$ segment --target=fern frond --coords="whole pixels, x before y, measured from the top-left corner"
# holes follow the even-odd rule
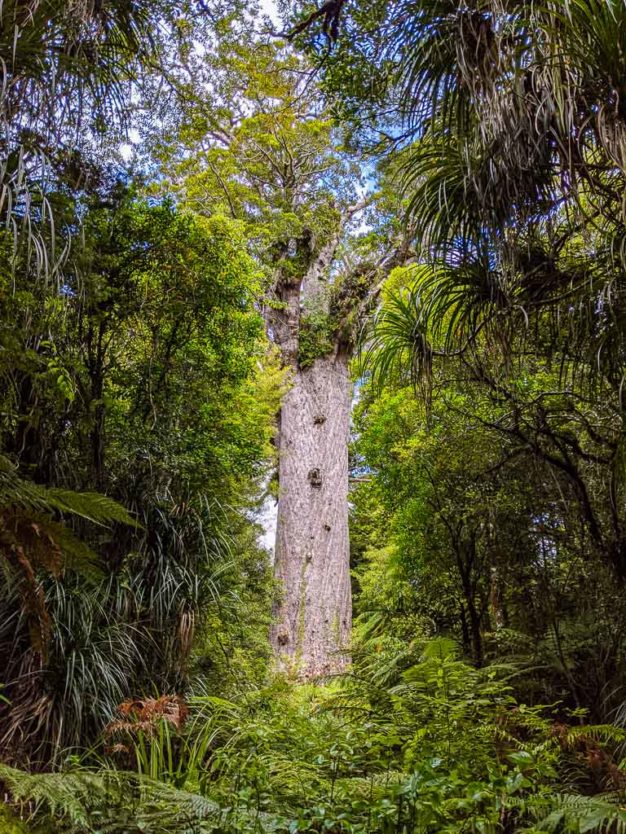
[[[114,500],[100,493],[90,492],[79,493],[68,490],[50,488],[45,491],[45,498],[50,508],[61,512],[79,516],[97,524],[105,524],[109,522],[118,522],[129,526],[138,527],[138,523],[128,512],[124,507]]]
[[[575,794],[543,794],[522,799],[510,799],[507,804],[518,809],[532,818],[536,824],[531,830],[546,832],[567,831],[590,832],[611,832],[611,834],[626,834],[626,808],[619,804],[619,796],[612,794],[597,796],[587,796]]]
[[[143,777],[135,773],[112,770],[94,772],[83,770],[56,773],[30,774],[0,763],[0,779],[14,803],[24,805],[34,819],[60,819],[81,830],[104,832],[108,834],[165,834],[209,834],[219,828],[220,823],[233,813],[231,809],[224,809],[210,798]],[[242,831],[270,831],[275,829],[273,816],[263,813],[251,813],[242,808],[236,813]]]
[[[104,524],[108,522],[117,522],[136,527],[138,523],[119,502],[99,493],[89,492],[82,493],[59,488],[46,488],[20,477],[6,456],[0,455],[0,510],[17,508],[25,512],[36,513],[44,512],[50,514],[57,512],[78,516],[97,524]]]
[[[0,764],[0,780],[14,802],[29,805],[35,814],[43,809],[52,816],[63,815],[74,825],[87,825],[89,817],[88,809],[95,805],[108,803],[111,798],[111,792],[104,779],[87,771],[64,773],[49,773],[33,774],[22,771],[4,764]]]

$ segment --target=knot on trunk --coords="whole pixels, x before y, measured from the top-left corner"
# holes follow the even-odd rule
[[[308,476],[309,482],[313,488],[321,488],[322,484],[322,478],[320,470],[318,468],[314,468],[309,471]]]
[[[326,417],[322,414],[318,414],[314,416],[314,420],[313,421],[315,425],[321,425],[325,423],[326,419]]]

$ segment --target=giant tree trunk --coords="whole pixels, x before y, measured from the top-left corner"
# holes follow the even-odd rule
[[[347,355],[338,354],[316,359],[311,367],[294,370],[293,384],[284,399],[281,410],[279,436],[279,495],[275,563],[275,573],[282,585],[282,596],[277,606],[271,640],[280,667],[303,678],[321,677],[341,671],[349,661],[346,649],[351,627],[351,594],[349,564],[348,512],[348,449],[351,390]]]
[[[350,661],[347,650],[351,628],[351,599],[348,526],[348,452],[351,388],[348,365],[357,309],[369,292],[369,283],[399,263],[404,250],[399,248],[372,266],[362,264],[341,282],[333,281],[334,307],[330,302],[329,283],[344,224],[360,209],[358,204],[345,212],[334,233],[316,250],[310,234],[306,233],[290,247],[281,247],[276,265],[275,301],[267,310],[268,334],[280,348],[284,366],[290,370],[292,384],[282,403],[278,441],[279,453],[279,492],[275,563],[275,572],[283,593],[274,613],[271,641],[279,667],[302,678],[321,677],[341,672]],[[300,340],[304,316],[312,312],[328,316],[334,327],[334,349],[303,368],[300,364]],[[294,256],[303,271],[294,269]],[[290,248],[296,253],[288,262]]]

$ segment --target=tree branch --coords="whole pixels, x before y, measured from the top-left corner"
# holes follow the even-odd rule
[[[278,34],[289,41],[293,41],[297,36],[307,30],[319,19],[323,17],[322,28],[323,34],[332,42],[337,40],[339,32],[339,27],[341,12],[346,0],[328,0],[323,5],[314,11],[300,23],[290,30]]]

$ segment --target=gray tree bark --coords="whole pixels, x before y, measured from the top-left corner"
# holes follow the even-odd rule
[[[348,649],[352,620],[348,520],[348,449],[352,388],[348,370],[353,334],[346,333],[345,322],[337,323],[334,347],[307,367],[301,367],[298,360],[302,307],[329,313],[327,285],[345,221],[359,208],[358,204],[339,222],[336,233],[315,252],[308,237],[296,242],[296,256],[304,266],[302,277],[294,277],[292,269],[282,270],[277,263],[276,304],[268,314],[268,333],[281,350],[283,363],[291,371],[291,386],[282,403],[278,435],[279,465],[279,495],[274,571],[283,593],[275,608],[270,637],[279,668],[304,679],[324,677],[342,672],[350,661]],[[379,289],[369,292],[369,281],[381,277],[404,259],[404,244],[371,266],[362,265],[354,273],[370,277],[365,283],[366,297],[375,297]],[[344,315],[358,311],[364,300],[349,280],[334,289]]]
[[[282,597],[276,608],[271,638],[279,666],[304,678],[324,677],[341,671],[349,661],[347,649],[351,628],[351,596],[348,523],[348,449],[351,391],[347,354],[338,353],[332,356],[316,359],[311,367],[296,371],[292,386],[286,395],[281,409],[279,437],[279,494],[275,562],[275,573],[282,586]]]
[[[349,352],[338,339],[331,354],[317,358],[309,367],[301,368],[298,361],[301,309],[304,304],[324,304],[328,274],[339,240],[339,227],[337,234],[308,259],[306,271],[300,279],[278,280],[276,292],[281,306],[272,315],[269,322],[270,334],[281,350],[283,362],[291,371],[290,387],[281,406],[278,435],[279,465],[279,489],[275,560],[275,574],[281,587],[281,596],[276,605],[270,637],[278,667],[303,679],[332,675],[344,669],[349,660],[347,649],[351,628],[351,596],[348,523],[348,449],[351,400],[351,383],[348,370]]]

